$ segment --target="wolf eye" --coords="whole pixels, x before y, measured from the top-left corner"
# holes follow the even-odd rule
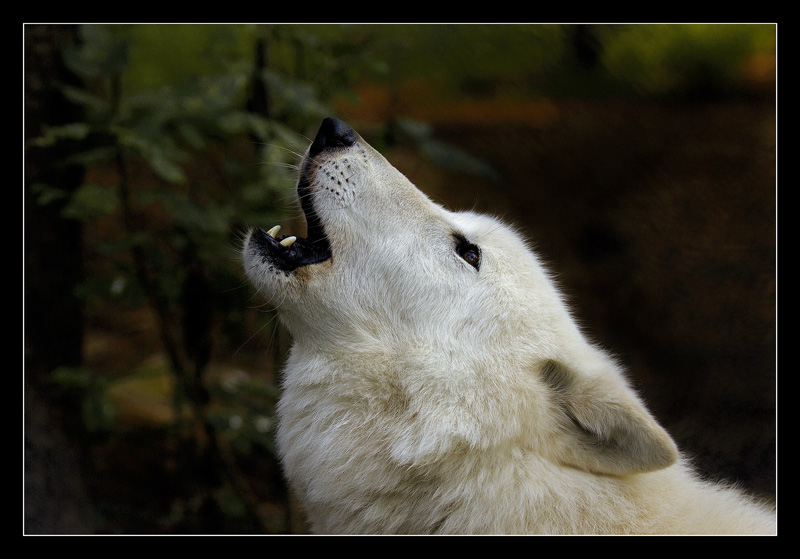
[[[457,243],[456,248],[457,252],[461,258],[477,270],[479,269],[481,257],[479,248],[475,245],[470,243],[464,238],[459,235],[455,236]]]
[[[461,257],[468,263],[477,268],[480,262],[480,256],[477,250],[472,248],[470,248],[461,253]]]

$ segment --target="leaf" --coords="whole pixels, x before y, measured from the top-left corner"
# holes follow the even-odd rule
[[[483,177],[498,183],[502,180],[500,174],[490,165],[481,159],[455,147],[435,140],[428,140],[423,142],[420,147],[423,154],[430,160],[443,168]]]
[[[159,177],[172,184],[183,184],[186,179],[185,173],[176,160],[184,154],[174,146],[169,138],[161,138],[157,140],[143,135],[129,128],[121,126],[114,126],[111,130],[117,137],[119,144],[132,149],[139,153],[149,164],[152,169]]]
[[[109,101],[98,96],[84,89],[72,86],[66,85],[61,87],[62,92],[66,98],[75,104],[80,105],[90,110],[95,114],[95,119],[105,115],[110,114],[111,110],[111,105]]]
[[[38,147],[48,147],[63,139],[76,140],[84,139],[89,133],[91,129],[88,123],[78,122],[52,127],[45,127],[44,133],[31,141],[31,145]]]
[[[98,382],[89,389],[82,403],[82,417],[85,426],[89,432],[108,431],[113,427],[116,421],[118,414],[118,410],[110,396],[105,382]]]
[[[271,125],[269,121],[255,114],[241,111],[231,111],[220,116],[217,120],[217,124],[223,132],[233,135],[241,133],[250,133],[263,140],[268,138]]]
[[[44,183],[35,183],[30,186],[31,194],[35,197],[38,204],[45,205],[55,201],[60,200],[66,197],[66,192],[59,188],[53,187]]]
[[[107,256],[111,256],[127,252],[138,246],[145,246],[151,243],[153,239],[153,233],[149,231],[139,231],[127,235],[119,240],[109,241],[97,241],[94,245],[94,249],[100,254]]]
[[[188,122],[179,122],[176,127],[176,130],[179,137],[194,150],[199,151],[206,147],[206,140],[200,130],[192,124]]]
[[[108,298],[112,300],[125,298],[132,301],[140,295],[137,288],[138,286],[134,278],[120,272],[113,276],[103,275],[94,275],[77,284],[73,290],[74,296],[81,300],[87,300],[91,298],[99,297]]]
[[[168,157],[161,148],[157,146],[153,146],[148,152],[143,155],[157,175],[168,182],[175,184],[181,184],[185,182],[186,178],[185,174],[179,165]]]
[[[62,211],[63,217],[81,220],[95,218],[111,213],[116,209],[119,201],[116,191],[101,185],[93,184],[84,184],[73,193],[70,200]]]
[[[63,159],[60,164],[64,166],[72,165],[91,166],[104,164],[112,160],[116,154],[116,148],[112,146],[104,146],[81,152]]]
[[[71,367],[58,367],[50,374],[50,380],[54,383],[66,388],[87,388],[91,383],[92,378],[90,373],[86,369]]]
[[[78,389],[83,395],[81,407],[81,413],[84,425],[88,431],[93,432],[108,430],[114,426],[119,412],[110,397],[108,389],[108,383],[106,379],[84,368],[58,367],[50,374],[50,381],[65,389]]]
[[[83,25],[79,28],[82,40],[81,44],[72,48],[65,49],[62,55],[62,59],[69,69],[86,79],[92,79],[104,75],[124,72],[128,65],[129,40],[125,35],[127,31],[124,26],[100,25]]]

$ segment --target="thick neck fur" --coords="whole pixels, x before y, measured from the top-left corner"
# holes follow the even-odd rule
[[[523,236],[497,219],[470,212],[451,212],[433,203],[341,121],[326,120],[308,155],[298,191],[304,207],[330,247],[329,259],[287,271],[287,263],[300,262],[304,249],[292,253],[291,240],[248,236],[243,249],[245,268],[254,285],[273,303],[296,341],[284,372],[284,389],[279,406],[278,444],[288,480],[305,506],[313,531],[340,533],[563,533],[775,533],[775,518],[734,491],[698,481],[683,463],[673,440],[646,409],[613,359],[586,340],[572,319],[556,285]]]
[[[362,356],[354,356],[352,369],[340,360],[328,361],[323,354],[296,346],[287,365],[292,372],[285,380],[279,432],[284,465],[304,503],[315,533],[427,533],[656,534],[773,533],[775,521],[770,512],[733,491],[699,482],[682,462],[658,471],[622,476],[596,474],[562,464],[540,454],[547,441],[532,441],[520,426],[501,427],[455,411],[455,404],[445,392],[437,401],[447,407],[447,425],[422,420],[446,417],[430,409],[419,409],[412,394],[421,388],[408,385],[408,379],[398,378],[389,359],[374,359],[374,370],[364,370]]]

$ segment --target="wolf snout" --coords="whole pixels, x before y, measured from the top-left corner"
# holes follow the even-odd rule
[[[352,145],[356,140],[356,132],[344,122],[338,119],[331,117],[324,119],[314,140],[309,149],[309,155],[313,156],[321,152],[326,149],[336,147],[347,147]]]

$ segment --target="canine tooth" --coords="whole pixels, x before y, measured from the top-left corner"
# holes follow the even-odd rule
[[[270,236],[274,238],[278,233],[280,231],[281,227],[280,225],[276,225],[267,232]]]
[[[280,241],[280,244],[284,246],[284,247],[288,247],[292,245],[296,240],[296,236],[289,236]]]

